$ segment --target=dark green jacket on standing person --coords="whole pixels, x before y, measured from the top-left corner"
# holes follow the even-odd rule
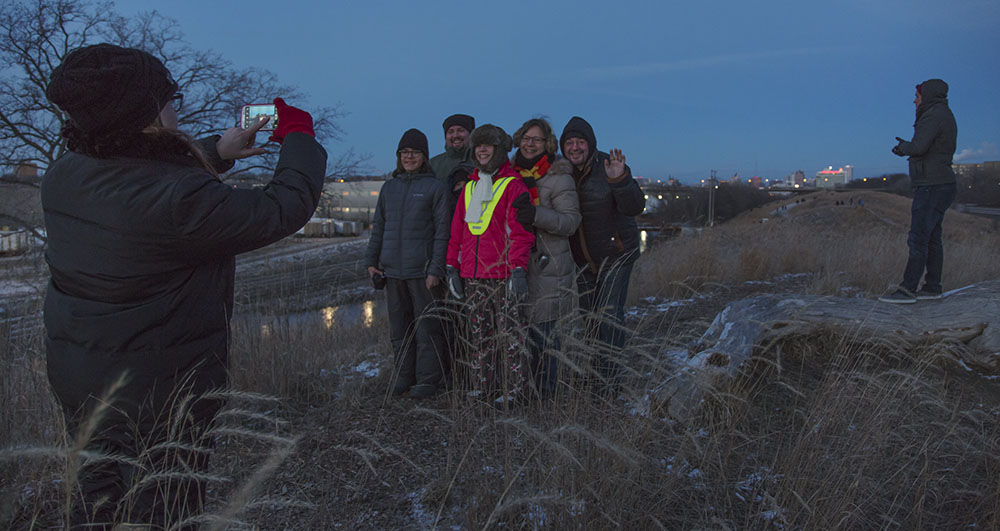
[[[458,165],[464,163],[470,166],[470,171],[473,164],[471,148],[467,145],[465,148],[457,149],[449,147],[442,153],[435,156],[428,161],[437,179],[443,182],[446,186],[450,186],[449,179],[450,175]]]
[[[921,84],[919,89],[922,101],[916,111],[916,121],[914,125],[914,134],[911,141],[901,140],[897,149],[905,156],[909,156],[909,171],[912,187],[955,183],[956,178],[952,167],[953,157],[957,143],[957,126],[954,116],[949,107],[947,99],[948,85],[941,79],[930,79]]]

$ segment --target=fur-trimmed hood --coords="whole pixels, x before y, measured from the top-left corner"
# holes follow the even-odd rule
[[[480,171],[487,173],[492,173],[497,171],[507,160],[508,153],[511,151],[513,144],[511,137],[500,127],[490,124],[485,124],[476,128],[472,133],[469,140],[472,151],[473,162]],[[479,163],[475,156],[475,148],[480,145],[491,145],[496,148],[492,157],[488,163],[484,166]]]

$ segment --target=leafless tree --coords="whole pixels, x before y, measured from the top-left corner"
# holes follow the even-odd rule
[[[45,169],[66,150],[66,145],[59,133],[67,117],[44,96],[50,73],[70,51],[79,47],[104,42],[142,49],[160,58],[171,72],[185,96],[184,107],[179,114],[180,129],[196,137],[219,133],[234,125],[239,107],[245,103],[263,102],[280,95],[290,102],[303,99],[303,94],[295,87],[284,84],[272,72],[256,68],[236,68],[218,52],[191,49],[176,22],[154,11],[129,17],[119,15],[110,1],[80,0],[0,0],[0,167],[4,173],[26,162]],[[337,123],[347,114],[340,105],[310,108],[318,138],[328,141],[340,141],[343,132]],[[329,178],[334,179],[351,172],[362,171],[368,158],[349,150],[339,156],[331,156]],[[277,145],[268,154],[244,161],[226,176],[232,177],[244,172],[274,168],[277,155]],[[38,187],[38,180],[22,180],[19,184]],[[8,175],[7,182],[17,181]]]

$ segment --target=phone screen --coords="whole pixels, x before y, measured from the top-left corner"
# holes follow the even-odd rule
[[[277,128],[278,121],[278,117],[275,105],[271,104],[248,104],[243,106],[241,110],[240,123],[242,128],[246,129],[255,124],[261,116],[270,116],[270,120],[260,129],[270,131]]]

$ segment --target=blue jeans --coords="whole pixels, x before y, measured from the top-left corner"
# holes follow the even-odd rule
[[[618,383],[621,370],[616,358],[624,346],[626,339],[626,333],[623,327],[624,317],[624,309],[633,263],[623,264],[616,262],[611,264],[605,263],[596,275],[587,269],[577,277],[580,308],[595,320],[599,320],[596,326],[588,326],[588,332],[592,332],[593,328],[597,328],[596,338],[605,345],[599,346],[600,352],[594,361],[598,372],[614,384]]]
[[[924,280],[923,288],[928,291],[938,292],[942,290],[941,281],[943,260],[942,223],[945,213],[956,197],[956,183],[914,187],[911,211],[911,223],[908,237],[909,255],[901,287],[911,291],[916,291],[922,276]]]

